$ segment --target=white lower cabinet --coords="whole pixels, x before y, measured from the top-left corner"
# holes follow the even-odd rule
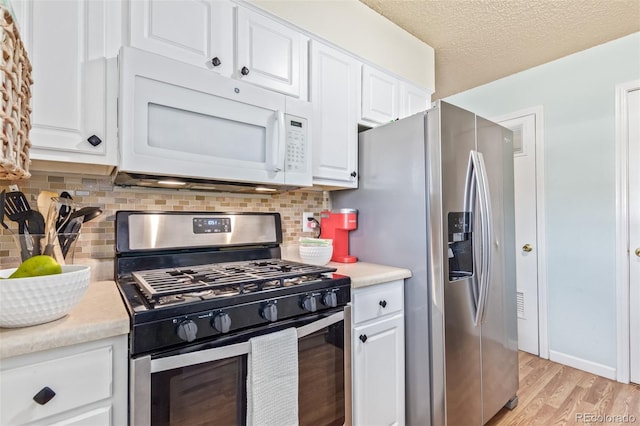
[[[126,335],[3,359],[0,368],[0,425],[27,425],[40,424],[63,425],[112,426],[127,425],[127,342]]]
[[[351,342],[353,425],[358,426],[374,426],[403,425],[405,417],[404,319],[403,308],[403,296],[404,284],[403,280],[400,280],[353,290],[353,297]]]

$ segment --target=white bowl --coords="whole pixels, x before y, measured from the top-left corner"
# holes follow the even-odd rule
[[[45,323],[61,318],[77,305],[84,295],[88,287],[90,278],[90,267],[82,265],[64,265],[60,274],[35,277],[6,279],[0,280],[0,327],[13,328]],[[17,268],[0,270],[0,277],[6,278]]]
[[[299,247],[299,256],[303,263],[322,266],[327,264],[331,259],[333,249],[333,245],[302,245],[302,243]]]

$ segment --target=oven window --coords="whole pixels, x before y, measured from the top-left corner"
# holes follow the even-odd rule
[[[211,425],[213,420],[220,425],[236,425],[245,423],[246,363],[246,356],[216,361],[153,374],[151,382],[152,404],[152,425],[157,426],[167,425],[200,426]]]
[[[330,425],[343,425],[345,417],[344,372],[344,326],[342,321],[299,340],[299,421],[301,426]]]
[[[239,356],[166,371],[153,373],[151,377],[151,424],[155,426],[171,425],[175,426],[222,425],[246,425],[246,389],[247,355]],[[345,417],[344,374],[344,323],[340,321],[299,340],[298,348],[299,376],[299,418],[301,426],[334,425],[343,425]]]

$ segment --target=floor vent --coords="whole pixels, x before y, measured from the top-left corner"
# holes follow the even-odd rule
[[[517,314],[518,318],[525,319],[524,310],[524,292],[518,291],[517,294]]]

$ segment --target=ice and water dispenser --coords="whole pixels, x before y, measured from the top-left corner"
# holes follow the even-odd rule
[[[472,216],[471,212],[448,212],[448,249],[449,271],[449,281],[453,281],[469,277],[473,275],[473,243]]]

